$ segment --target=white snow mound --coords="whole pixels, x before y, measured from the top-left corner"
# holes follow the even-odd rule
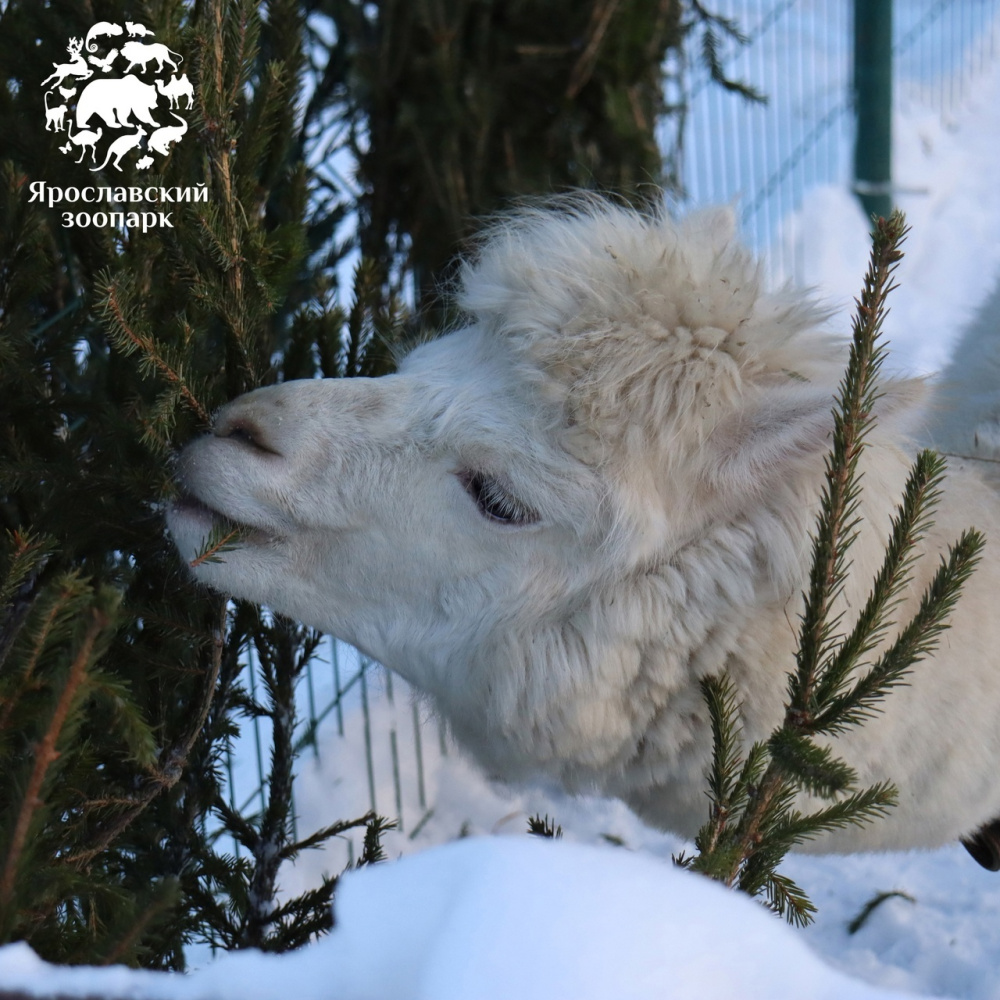
[[[336,926],[330,937],[292,954],[230,953],[191,975],[83,968],[66,969],[44,964],[23,943],[0,948],[0,985],[40,995],[127,997],[149,1000],[267,1000],[292,994],[299,1000],[540,1000],[871,1000],[901,996],[852,979],[824,964],[791,929],[748,898],[664,862],[618,848],[603,848],[525,837],[464,839],[414,856],[350,873],[342,879],[335,905]]]

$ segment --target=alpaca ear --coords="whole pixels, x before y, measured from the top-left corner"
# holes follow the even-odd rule
[[[830,449],[833,424],[833,397],[810,386],[803,386],[776,392],[764,392],[757,401],[721,423],[711,436],[711,456],[708,474],[712,486],[725,493],[740,495],[758,491],[776,478],[787,478],[803,466],[812,464]]]
[[[713,452],[709,476],[714,487],[739,495],[760,490],[777,479],[787,479],[804,467],[822,468],[822,461],[832,446],[833,412],[836,402],[833,391],[808,383],[773,387],[761,392],[757,401],[718,426],[712,436]],[[883,381],[874,408],[875,421],[882,426],[897,424],[925,399],[925,383],[919,379],[898,379]]]

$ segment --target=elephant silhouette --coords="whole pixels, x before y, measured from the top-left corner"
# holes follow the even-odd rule
[[[139,122],[159,128],[159,123],[152,118],[152,109],[157,105],[158,95],[155,86],[143,82],[135,76],[128,75],[122,78],[106,78],[93,81],[85,87],[77,101],[76,115],[78,128],[85,128],[96,113],[109,128],[122,128],[129,124],[129,117],[133,116]]]

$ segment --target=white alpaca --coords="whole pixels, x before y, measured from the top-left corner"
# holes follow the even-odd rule
[[[219,512],[253,529],[244,546],[196,569],[198,579],[328,630],[401,674],[430,696],[458,739],[490,773],[508,779],[545,775],[569,787],[619,796],[652,824],[692,836],[708,815],[704,779],[712,742],[698,678],[727,669],[740,691],[747,739],[765,736],[781,718],[831,425],[832,400],[847,361],[843,342],[822,333],[818,307],[796,292],[766,293],[755,261],[734,240],[731,212],[699,213],[681,222],[590,201],[516,215],[493,230],[463,269],[459,298],[468,326],[416,349],[386,378],[291,382],[250,393],[221,410],[212,432],[185,450],[177,472],[184,495],[169,512],[170,529],[183,556],[192,559]],[[900,803],[885,820],[825,837],[814,849],[851,850],[930,846],[957,839],[1000,815],[1000,554],[1000,501],[974,471],[954,468],[900,616],[910,616],[946,545],[973,524],[991,539],[934,657],[916,666],[911,683],[887,697],[884,715],[839,739],[838,750],[868,783],[891,778],[900,788]],[[858,609],[874,574],[911,459],[906,424],[924,394],[923,382],[886,381],[865,461],[861,537],[855,546],[847,609]]]
[[[1000,279],[996,286],[965,331],[954,350],[951,362],[941,375],[936,404],[931,414],[932,439],[935,446],[954,456],[953,465],[964,455],[982,461],[981,467],[987,476],[1000,478]]]

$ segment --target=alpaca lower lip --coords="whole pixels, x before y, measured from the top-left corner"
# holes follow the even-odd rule
[[[208,530],[219,528],[229,529],[238,534],[239,544],[260,544],[276,541],[276,536],[262,528],[236,519],[210,506],[191,494],[183,494],[171,504],[171,510],[174,515],[200,522]]]
[[[175,513],[191,517],[200,517],[210,520],[222,516],[220,512],[213,509],[190,494],[183,494],[171,503],[171,510]]]

